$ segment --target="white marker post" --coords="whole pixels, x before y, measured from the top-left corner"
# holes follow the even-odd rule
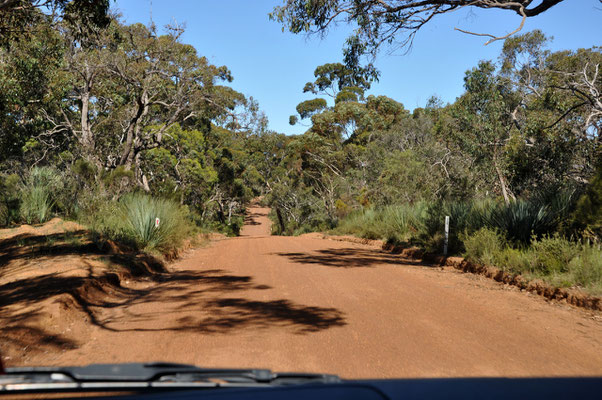
[[[444,242],[444,249],[443,251],[445,256],[446,256],[448,252],[448,248],[449,230],[449,224],[450,218],[451,217],[447,216],[445,218],[445,223]]]
[[[160,223],[160,219],[159,218],[155,218],[155,228],[159,228]]]

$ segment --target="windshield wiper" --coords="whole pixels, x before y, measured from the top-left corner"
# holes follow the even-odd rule
[[[224,369],[200,368],[192,365],[168,363],[130,363],[128,364],[96,364],[80,367],[24,367],[6,368],[4,375],[0,375],[0,394],[4,392],[21,392],[127,390],[160,389],[234,387],[267,386],[275,386],[312,383],[327,383],[342,382],[337,375],[305,373],[275,373],[267,369]]]

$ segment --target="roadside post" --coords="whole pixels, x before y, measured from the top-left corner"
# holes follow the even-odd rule
[[[444,242],[444,248],[443,252],[446,257],[448,253],[448,249],[449,229],[449,222],[450,218],[449,216],[445,216],[445,223]]]

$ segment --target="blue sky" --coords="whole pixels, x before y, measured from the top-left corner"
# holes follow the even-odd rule
[[[192,45],[215,65],[227,65],[234,77],[233,88],[257,100],[270,121],[270,129],[283,133],[300,134],[307,128],[287,124],[289,115],[294,114],[296,104],[313,96],[301,92],[305,83],[312,80],[315,67],[328,62],[339,62],[342,58],[342,48],[350,28],[342,25],[331,31],[325,39],[283,33],[280,24],[268,20],[268,14],[281,0],[152,0],[152,19],[158,27],[175,21],[187,25],[183,41]],[[454,26],[476,32],[503,34],[517,28],[521,18],[509,12],[490,10],[475,10],[463,9],[434,19],[417,34],[412,51],[408,54],[390,54],[386,51],[381,52],[375,63],[381,72],[380,82],[374,84],[369,93],[386,95],[404,104],[407,109],[424,106],[429,97],[436,94],[445,102],[452,102],[463,92],[463,73],[484,59],[497,59],[502,45],[501,41],[484,46],[485,39],[454,31]],[[602,4],[597,0],[566,0],[544,14],[527,20],[523,32],[538,29],[555,38],[550,47],[554,50],[583,48],[602,44]],[[151,13],[151,0],[117,0],[112,7],[122,13],[126,23],[142,22],[148,24]]]

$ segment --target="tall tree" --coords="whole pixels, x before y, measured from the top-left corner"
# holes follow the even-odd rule
[[[66,135],[73,138],[78,144],[76,151],[100,169],[122,166],[127,170],[133,169],[140,185],[148,190],[147,178],[140,168],[142,152],[161,146],[169,128],[176,124],[190,124],[198,120],[212,121],[225,114],[232,114],[238,105],[245,102],[244,96],[230,89],[217,85],[218,81],[230,81],[231,75],[227,68],[212,66],[205,57],[200,57],[192,46],[180,43],[181,30],[173,29],[164,35],[158,35],[153,27],[148,28],[140,24],[124,26],[113,20],[112,25],[87,46],[68,45],[65,57],[65,73],[68,92],[56,110],[44,114],[50,127],[46,134]],[[71,30],[65,29],[65,41],[72,44]]]
[[[505,10],[522,18],[519,28],[507,35],[497,36],[489,33],[479,34],[490,38],[489,42],[506,38],[522,29],[525,19],[540,15],[564,0],[544,0],[537,2],[529,0],[332,0],[284,0],[282,6],[277,6],[270,15],[271,18],[281,23],[292,33],[314,33],[325,34],[331,26],[342,22],[356,25],[355,34],[347,40],[347,56],[349,60],[356,59],[358,54],[370,53],[374,54],[384,43],[393,44],[403,47],[411,45],[414,37],[420,29],[438,15],[448,13],[464,7]]]
[[[109,12],[110,0],[0,0],[0,46],[7,46],[13,41],[28,40],[31,34],[38,30],[41,24],[50,23],[53,27],[62,21],[78,28],[78,35],[80,39],[96,31],[105,27],[110,23]]]

